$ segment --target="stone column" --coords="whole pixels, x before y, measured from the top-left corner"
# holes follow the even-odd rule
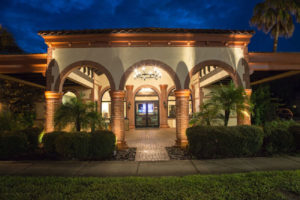
[[[189,126],[189,104],[190,90],[188,89],[184,89],[180,90],[176,90],[175,92],[176,102],[176,138],[177,136],[176,145],[177,145],[181,147],[185,147],[187,144],[188,143],[186,135],[186,130]]]
[[[110,91],[111,101],[111,120],[112,132],[116,135],[117,147],[120,149],[128,148],[127,147],[125,140],[124,121],[124,103],[125,91],[121,90],[116,90],[114,91]]]
[[[127,98],[126,105],[127,113],[127,117],[129,121],[129,128],[131,129],[135,128],[135,124],[134,111],[135,107],[134,102],[135,104],[134,100],[133,91],[134,86],[132,85],[127,85],[125,86],[126,88]]]
[[[168,96],[167,91],[168,85],[166,84],[162,84],[164,85],[160,85],[159,84],[161,93],[160,98],[160,128],[169,128],[168,123],[168,105]]]
[[[51,132],[55,130],[54,117],[55,111],[57,107],[57,106],[61,104],[61,100],[62,100],[63,93],[60,93],[52,91],[45,91],[46,109],[45,126],[45,132]]]
[[[246,109],[242,110],[243,111],[237,113],[237,124],[240,125],[251,125],[251,115],[249,107],[249,103],[252,92],[252,90],[250,89],[245,89],[245,93],[248,99],[245,103],[246,107]]]

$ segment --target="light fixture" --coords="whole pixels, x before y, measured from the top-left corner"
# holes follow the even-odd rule
[[[157,67],[154,66],[152,70],[146,71],[146,67],[144,65],[141,70],[140,72],[137,68],[134,71],[134,76],[133,74],[134,79],[141,79],[145,81],[147,79],[153,79],[157,80],[161,78],[162,75],[160,71]]]

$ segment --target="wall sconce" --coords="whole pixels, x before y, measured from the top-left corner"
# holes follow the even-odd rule
[[[167,108],[167,104],[166,101],[163,101],[164,108]]]
[[[131,107],[131,102],[130,103],[129,101],[127,106],[129,110]]]

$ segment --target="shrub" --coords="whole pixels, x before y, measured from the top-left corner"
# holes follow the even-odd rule
[[[56,153],[55,143],[58,136],[62,134],[64,134],[64,132],[59,132],[55,131],[53,132],[47,133],[43,135],[42,141],[45,153],[48,155],[55,155]]]
[[[115,136],[111,131],[107,131],[103,130],[104,131],[96,131],[91,133],[90,150],[90,154],[92,159],[103,159],[108,158],[112,156],[115,149],[115,144],[116,140]]]
[[[3,159],[7,159],[16,158],[20,156],[28,151],[28,141],[26,136],[23,132],[15,131],[7,131],[0,133],[0,158]]]
[[[189,143],[189,150],[191,153],[199,158],[229,157],[248,156],[252,156],[256,154],[260,149],[262,145],[263,137],[263,131],[259,127],[251,126],[238,126],[234,127],[214,126],[199,126],[197,127],[192,127],[187,129],[187,135]]]
[[[296,150],[299,151],[300,149],[300,124],[294,124],[296,125],[292,125],[289,127],[289,131],[294,137],[294,142]]]
[[[293,134],[289,131],[289,127],[294,124],[296,123],[292,121],[273,121],[268,123],[264,126],[264,131],[265,135],[264,140],[264,151],[269,154],[280,153],[286,153],[291,152],[295,150],[294,139],[294,138]]]
[[[19,131],[23,133],[27,136],[28,144],[28,149],[30,152],[34,151],[38,148],[39,140],[39,135],[40,135],[42,130],[38,128],[29,128]]]
[[[64,133],[58,136],[56,140],[55,141],[55,146],[56,152],[60,155],[65,158],[73,159],[77,159],[84,160],[89,159],[89,151],[90,133],[84,132],[73,132],[69,133]]]

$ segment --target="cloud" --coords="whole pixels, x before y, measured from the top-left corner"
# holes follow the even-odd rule
[[[72,9],[79,10],[84,10],[91,7],[91,6],[94,2],[94,0],[46,0],[43,1],[39,0],[15,0],[15,2],[17,6],[20,5],[25,4],[38,9],[42,9],[46,12],[53,13],[63,13],[71,11]]]
[[[3,26],[8,28],[14,35],[19,45],[28,52],[38,53],[47,51],[43,39],[36,33],[40,30],[79,29],[114,28],[135,27],[167,27],[190,28],[238,29],[252,29],[255,27],[249,27],[249,20],[252,15],[252,11],[256,3],[262,0],[194,0],[125,0],[1,0],[2,5],[6,5],[0,7],[0,22]],[[291,49],[296,49],[300,50],[300,45],[292,45],[299,43],[300,37],[296,29],[293,39],[281,41],[287,45],[278,44],[286,49],[291,45]],[[261,45],[261,41],[268,40],[272,41],[267,37],[262,38],[263,33],[258,36],[253,38],[250,46],[251,50],[257,48],[261,51],[266,49],[265,45]],[[287,43],[286,41],[297,41]],[[295,27],[299,30],[299,25]]]

